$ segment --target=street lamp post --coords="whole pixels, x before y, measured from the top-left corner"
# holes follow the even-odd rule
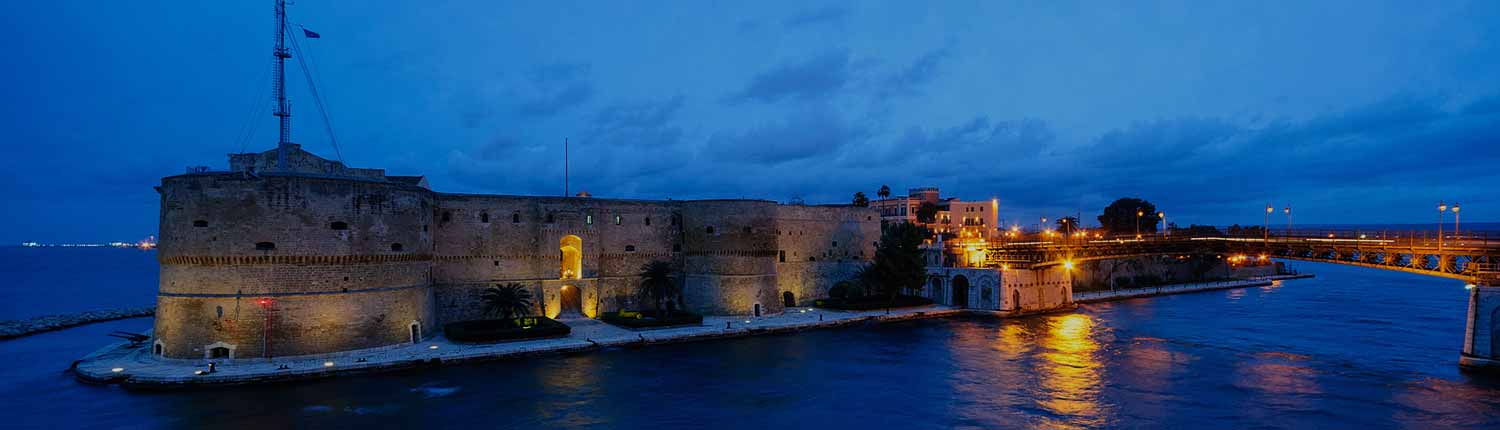
[[[1456,240],[1461,240],[1460,231],[1459,226],[1460,228],[1459,209],[1460,209],[1459,205],[1456,201],[1451,209],[1455,216],[1455,226],[1453,230]]]
[[[1443,214],[1447,211],[1448,207],[1444,201],[1440,201],[1438,208],[1438,220],[1437,225],[1438,229],[1437,233],[1438,251],[1441,253],[1443,247],[1442,218]]]
[[[1269,202],[1266,207],[1266,210],[1263,223],[1263,243],[1268,245],[1268,236],[1269,214],[1275,211],[1273,207]]]
[[[1169,232],[1165,216],[1164,211],[1158,211],[1157,215],[1161,222],[1162,226],[1162,235],[1164,236],[1169,234]]]
[[[1137,214],[1137,219],[1135,224],[1136,230],[1136,238],[1138,241],[1141,237],[1140,230],[1140,220],[1144,213],[1142,209],[1138,209]]]
[[[1284,207],[1284,212],[1287,217],[1287,227],[1286,231],[1285,236],[1289,238],[1291,236],[1292,224],[1291,211],[1290,206]]]

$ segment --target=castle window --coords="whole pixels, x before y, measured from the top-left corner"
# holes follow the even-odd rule
[[[673,226],[677,226],[681,224],[681,220],[680,215],[676,214],[671,215],[671,220],[670,224]]]
[[[778,253],[778,258],[779,262],[786,262],[786,252],[783,250],[779,250]]]
[[[500,266],[498,260],[494,260],[496,261],[493,261],[493,265],[496,267]]]
[[[223,307],[221,306],[216,306],[216,314],[218,319],[222,319],[223,317]]]
[[[810,262],[814,262],[816,261],[816,257],[810,256],[808,258],[809,263]]]
[[[645,217],[647,218],[644,218],[644,223],[646,226],[650,226],[651,224],[651,220],[649,217]]]
[[[635,252],[637,248],[633,245],[626,245],[625,247],[625,251],[628,252]]]
[[[330,223],[329,227],[333,230],[347,230],[349,225],[345,222],[339,221],[334,222]]]
[[[205,220],[196,220],[194,221],[193,222],[193,227],[207,227],[209,223]]]
[[[482,212],[480,215],[480,222],[483,223],[488,223],[490,222],[490,218],[487,212]]]
[[[442,213],[441,217],[441,221],[446,223],[447,222],[451,221],[451,212],[446,211]]]
[[[520,221],[520,214],[518,213],[513,213],[512,220],[513,223],[519,223]]]
[[[614,224],[617,225],[621,225],[622,221],[622,217],[620,215],[616,215],[614,218]]]
[[[674,244],[672,248],[672,252],[681,252],[681,245],[679,244]]]
[[[833,247],[837,247],[838,246],[838,242],[836,241],[832,241],[832,245]]]
[[[592,225],[592,221],[593,221],[591,213],[590,215],[586,215],[586,219],[585,220],[587,225]]]
[[[400,243],[392,243],[390,246],[390,250],[395,252],[399,252],[403,250],[403,245]]]
[[[706,233],[709,234],[714,234],[715,232],[715,230],[713,226],[707,226],[706,229]]]
[[[424,232],[428,232],[429,230],[429,226],[424,224],[422,227],[422,231]]]
[[[551,224],[549,223],[554,223],[555,219],[553,214],[549,213],[548,213],[545,218],[545,222]]]
[[[276,245],[272,242],[259,242],[255,244],[255,249],[261,251],[270,251],[276,249]]]
[[[744,233],[748,234],[752,233],[752,228],[750,227],[744,227],[743,230]]]

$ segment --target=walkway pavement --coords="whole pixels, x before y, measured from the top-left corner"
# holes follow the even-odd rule
[[[114,344],[93,353],[75,364],[76,377],[87,382],[116,383],[134,387],[162,387],[250,383],[322,378],[345,374],[390,370],[458,362],[492,360],[526,355],[583,351],[612,346],[694,341],[838,326],[868,321],[879,322],[951,316],[965,311],[938,305],[883,311],[843,311],[809,308],[790,308],[782,314],[764,317],[705,316],[703,325],[635,331],[588,319],[564,321],[574,330],[566,337],[487,344],[461,344],[452,342],[439,335],[419,343],[315,356],[301,356],[269,359],[251,358],[216,360],[216,372],[206,373],[208,359],[166,359],[151,355],[149,345]]]

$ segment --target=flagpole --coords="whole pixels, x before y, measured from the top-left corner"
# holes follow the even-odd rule
[[[565,184],[564,197],[568,197],[570,192],[568,183],[569,169],[568,149],[569,143],[568,138],[565,138],[565,159],[564,174]]]

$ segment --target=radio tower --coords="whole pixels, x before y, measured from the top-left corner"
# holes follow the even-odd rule
[[[286,149],[291,143],[290,106],[285,94],[285,61],[290,55],[285,45],[286,32],[286,0],[276,0],[275,4],[276,24],[276,41],[274,53],[275,61],[273,83],[273,93],[277,103],[277,108],[274,114],[279,119],[279,139],[277,147],[277,168],[281,171],[286,171]]]

